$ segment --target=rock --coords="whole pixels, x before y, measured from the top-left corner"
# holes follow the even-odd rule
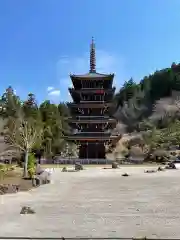
[[[17,193],[19,190],[19,185],[9,184],[3,184],[1,185],[0,186],[0,195],[3,195],[9,193]]]
[[[154,173],[158,171],[155,170],[146,170],[145,173]]]
[[[67,168],[65,167],[63,167],[62,170],[62,172],[67,172]]]
[[[33,186],[37,186],[50,183],[51,181],[51,173],[44,171],[40,174],[39,175],[35,175],[32,181],[33,185]]]
[[[36,174],[32,179],[32,186],[35,187],[39,186],[40,185],[40,181],[39,178],[36,177]]]
[[[83,168],[82,164],[78,163],[76,163],[75,166],[75,170],[78,171],[83,170]]]
[[[36,175],[39,175],[43,173],[44,171],[41,167],[41,165],[39,164],[37,164],[36,169]]]
[[[121,175],[125,177],[129,176],[129,174],[125,173]]]
[[[165,171],[165,169],[161,167],[158,167],[157,171]]]
[[[165,169],[177,169],[174,163],[169,163],[166,167],[165,165]]]
[[[68,172],[78,172],[80,170],[70,169],[68,170],[66,171]]]
[[[0,194],[2,195],[7,193],[8,189],[9,188],[5,185],[0,185]]]
[[[118,163],[116,162],[112,162],[112,167],[113,169],[117,169],[118,167]]]
[[[35,214],[35,211],[31,208],[27,206],[23,206],[20,212],[20,214]]]
[[[171,169],[176,169],[176,167],[174,163],[170,163],[168,164]]]
[[[63,167],[62,172],[76,172],[80,170],[71,169],[67,169],[66,167]]]
[[[132,237],[132,240],[138,239],[139,240],[147,240],[147,237]],[[135,224],[138,225],[140,224]]]
[[[46,184],[50,183],[51,178],[51,174],[48,172],[45,171],[39,175],[40,177],[41,182],[42,184]]]

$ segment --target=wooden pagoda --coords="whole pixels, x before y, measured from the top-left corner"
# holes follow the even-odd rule
[[[90,49],[90,69],[89,73],[82,75],[70,75],[73,84],[73,88],[68,88],[73,100],[73,103],[69,103],[68,106],[70,110],[71,116],[68,120],[70,125],[74,130],[74,134],[65,137],[69,140],[78,142],[80,146],[79,151],[79,159],[105,159],[105,144],[113,139],[111,135],[111,131],[116,125],[116,120],[110,117],[110,107],[112,103],[112,99],[116,88],[112,86],[114,74],[102,74],[96,72],[96,65],[95,46],[93,38]]]

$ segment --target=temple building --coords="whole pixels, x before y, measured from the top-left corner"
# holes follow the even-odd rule
[[[70,110],[71,116],[68,120],[71,127],[74,131],[72,135],[66,136],[67,139],[76,142],[80,145],[79,150],[79,159],[105,159],[105,145],[113,139],[111,135],[111,131],[116,125],[116,120],[110,116],[110,109],[112,102],[113,96],[115,92],[115,87],[112,87],[113,82],[114,74],[103,74],[96,72],[96,60],[95,45],[93,39],[90,48],[90,69],[89,73],[82,75],[70,75],[74,87],[68,89],[74,102],[67,104]]]

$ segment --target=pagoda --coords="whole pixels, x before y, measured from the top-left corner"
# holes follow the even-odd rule
[[[96,61],[95,44],[93,38],[90,47],[90,68],[89,73],[82,75],[70,75],[73,85],[73,87],[68,89],[74,102],[67,105],[70,110],[71,116],[68,120],[70,125],[73,130],[73,134],[66,136],[67,140],[74,141],[80,145],[79,150],[79,159],[105,159],[105,145],[113,139],[111,135],[111,131],[116,125],[116,120],[110,116],[110,109],[112,102],[113,96],[115,92],[115,87],[112,87],[113,79],[115,74],[103,74],[96,72]]]

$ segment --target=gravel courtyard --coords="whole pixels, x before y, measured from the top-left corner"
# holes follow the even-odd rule
[[[108,169],[92,168],[76,173],[64,173],[59,169],[55,169],[53,176],[53,183],[33,190],[29,193],[25,192],[9,195],[1,196],[0,213],[0,236],[53,237],[140,237],[144,236],[154,238],[162,237],[171,238],[180,238],[180,170],[168,170],[164,172],[150,173],[143,173],[147,167],[123,167],[120,169]],[[25,205],[31,207],[37,212],[33,215],[20,215],[21,207]],[[129,172],[130,176],[125,178],[120,175],[125,172]]]

